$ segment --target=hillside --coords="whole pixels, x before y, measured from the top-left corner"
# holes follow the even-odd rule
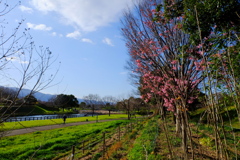
[[[42,101],[46,102],[50,100],[52,97],[57,96],[53,94],[49,94],[40,92],[35,92],[34,95],[35,99],[36,97],[38,101]],[[22,89],[20,92],[19,97],[24,97],[28,95],[31,91],[32,90],[26,89]],[[83,102],[83,99],[79,98],[77,98],[80,104],[80,102]],[[18,90],[18,88],[12,87],[8,87],[14,90]]]

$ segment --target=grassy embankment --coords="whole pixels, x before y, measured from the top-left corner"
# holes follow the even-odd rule
[[[138,160],[142,160],[146,159],[150,160],[183,159],[184,155],[181,148],[181,138],[175,134],[175,126],[172,122],[169,117],[166,122],[164,122],[156,116],[144,122],[143,126],[137,127],[124,137],[121,141],[116,143],[112,145],[108,151],[108,155],[109,159]],[[214,136],[213,129],[211,126],[204,124],[199,125],[195,123],[191,123],[193,144],[194,148],[194,152],[189,148],[189,157],[191,157],[193,152],[196,159],[204,159],[202,160],[216,159],[216,149],[214,141]],[[238,155],[238,159],[240,156],[240,131],[236,130],[234,131],[230,128],[226,128],[225,131],[220,134],[220,137],[226,136],[226,146],[229,158],[230,159],[237,159],[236,152]],[[190,146],[190,141],[188,145]]]
[[[24,105],[20,107],[16,106],[12,106],[5,114],[10,114],[14,112],[14,115],[17,116],[35,115],[39,115],[44,114],[42,115],[51,114],[58,114],[71,113],[75,113],[70,109],[64,109],[64,110],[53,107],[49,107],[45,105],[41,104],[37,104],[35,105]],[[4,113],[7,108],[8,107],[6,107],[0,106],[1,107],[2,107],[0,113]]]
[[[55,157],[62,157],[67,155],[71,155],[71,147],[74,145],[78,146],[80,142],[86,139],[91,139],[94,143],[94,140],[98,140],[102,136],[102,132],[110,132],[114,131],[120,125],[124,125],[128,123],[128,120],[118,120],[114,121],[90,124],[75,126],[67,127],[59,129],[55,129],[46,131],[40,131],[32,133],[22,135],[7,137],[2,138],[0,142],[0,154],[1,160],[7,160],[12,159],[10,160],[34,159],[38,160],[39,159],[51,159]]]
[[[228,127],[232,127],[236,129],[240,129],[239,121],[238,118],[235,106],[230,106],[222,108],[220,112],[219,111],[219,116],[220,114],[222,118],[225,126]],[[207,114],[205,114],[206,108],[200,108],[194,111],[190,112],[190,121],[193,122],[200,122],[199,120],[201,119],[201,123],[207,123]]]
[[[12,122],[7,122],[3,123],[3,125],[1,129],[2,130],[7,131],[5,130],[19,129],[23,128],[32,127],[42,126],[49,125],[62,124],[63,122],[63,120],[61,119],[55,119],[51,120],[40,120],[30,121]],[[71,118],[67,118],[66,123],[82,122],[86,121],[86,118],[89,121],[96,121],[96,116],[93,117],[91,116],[87,117],[83,117]],[[111,116],[105,115],[100,115],[98,116],[98,120],[118,119],[127,118],[127,115],[125,114],[112,114]]]

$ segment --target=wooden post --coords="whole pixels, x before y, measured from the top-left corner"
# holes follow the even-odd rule
[[[121,139],[120,134],[120,125],[118,128],[118,136],[120,142],[120,137]]]
[[[71,160],[74,160],[75,148],[74,144],[72,147],[72,153],[71,158],[72,156]]]
[[[103,159],[104,160],[105,156],[105,132],[103,132],[103,151],[102,155]]]
[[[84,140],[82,143],[82,151],[84,155],[84,149],[85,145],[84,144]]]
[[[88,148],[89,151],[90,149],[90,140],[87,140]]]

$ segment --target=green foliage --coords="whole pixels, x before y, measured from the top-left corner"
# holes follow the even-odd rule
[[[73,95],[69,95],[62,94],[58,95],[57,95],[54,100],[54,104],[59,107],[63,108],[63,109],[67,107],[77,107],[79,102],[78,102],[77,98]]]
[[[181,138],[177,137],[172,137],[172,142],[173,146],[177,147],[181,146],[182,141]]]
[[[127,156],[128,156],[129,160],[137,160],[135,159],[141,160],[145,160],[147,155],[149,160],[155,160],[154,150],[156,145],[156,139],[159,133],[157,121],[156,119],[151,119],[144,127],[144,128],[138,138],[135,140],[133,148],[130,150]]]
[[[102,157],[102,154],[100,153],[98,153],[94,155],[92,159],[93,160],[97,160]]]
[[[185,31],[189,33],[191,37],[195,44],[199,44],[200,40],[199,38],[198,23],[201,30],[201,34],[202,38],[205,37],[209,37],[214,26],[218,26],[215,29],[216,32],[227,32],[230,30],[239,30],[239,26],[240,22],[239,17],[239,12],[240,4],[239,0],[230,0],[226,1],[218,0],[211,1],[207,0],[200,1],[196,0],[179,0],[172,4],[172,1],[165,0],[164,8],[165,10],[165,18],[172,19],[184,15],[183,27]],[[197,18],[195,18],[198,17],[198,21]]]
[[[209,137],[204,137],[199,139],[199,143],[204,146],[211,147],[215,146],[214,145],[214,141]]]
[[[52,106],[48,106],[44,104],[40,103],[36,106],[42,107],[41,108],[47,112],[54,112],[59,111],[58,108]]]
[[[87,106],[85,102],[81,102],[79,105],[80,109],[85,109],[86,107]]]
[[[32,95],[28,95],[23,98],[24,100],[24,104],[31,105],[33,105],[37,103],[38,102],[36,98]]]

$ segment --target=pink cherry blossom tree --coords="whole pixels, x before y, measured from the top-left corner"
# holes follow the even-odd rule
[[[189,39],[189,35],[182,31],[181,24],[183,17],[179,17],[169,20],[165,18],[163,10],[156,11],[157,5],[163,3],[158,0],[154,0],[150,1],[144,1],[136,6],[136,12],[125,12],[124,17],[122,21],[123,25],[122,32],[126,42],[131,59],[135,65],[133,73],[141,78],[141,84],[140,82],[141,89],[145,91],[141,96],[147,103],[153,96],[157,96],[163,98],[163,106],[169,111],[173,112],[176,117],[176,132],[182,136],[182,144],[184,152],[187,153],[187,139],[191,133],[188,124],[188,118],[187,113],[189,105],[197,98],[198,86],[205,77],[202,73],[206,67],[206,59],[203,58],[204,51],[198,48],[202,46],[191,46]]]

